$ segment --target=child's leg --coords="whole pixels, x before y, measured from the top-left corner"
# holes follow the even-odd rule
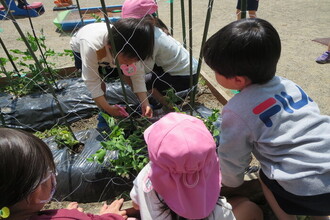
[[[263,218],[263,213],[260,207],[251,201],[247,198],[243,197],[234,197],[227,200],[232,206],[234,215],[237,220],[262,220]]]
[[[258,16],[256,16],[257,9],[258,11],[259,0],[248,0],[248,10],[249,16],[250,18],[254,18]]]
[[[259,178],[263,192],[265,197],[278,219],[283,220],[296,220],[296,216],[293,215],[289,215],[282,210],[278,204],[274,196],[270,190],[268,188],[262,181],[261,178]]]
[[[78,53],[74,51],[73,50],[74,60],[75,66],[77,70],[81,70],[82,68],[82,64],[81,57],[80,53]]]
[[[256,16],[256,11],[254,10],[250,11],[248,11],[249,15],[250,18],[254,18],[258,16]]]
[[[237,9],[236,13],[237,17],[237,20],[240,20],[241,18],[241,10]]]

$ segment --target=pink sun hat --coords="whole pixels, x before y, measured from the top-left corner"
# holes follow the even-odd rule
[[[155,1],[153,0],[127,0],[123,3],[122,8],[122,12],[121,17],[124,18],[142,18],[149,14],[152,14],[156,12],[158,8],[158,7]]]
[[[216,152],[216,144],[211,134],[204,124],[203,121],[192,116],[180,113],[169,113],[146,129],[144,133],[144,138],[148,146],[148,150],[151,163],[151,171],[149,175],[153,188],[164,200],[171,210],[183,217],[191,219],[200,219],[209,216],[214,209],[220,195],[221,176],[219,162]]]

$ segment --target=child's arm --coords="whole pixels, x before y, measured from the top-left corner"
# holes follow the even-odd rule
[[[126,211],[124,210],[120,210],[121,207],[124,201],[124,199],[114,200],[110,205],[105,204],[101,207],[100,211],[100,215],[106,214],[110,213],[119,215],[126,219],[127,218]]]
[[[128,117],[128,113],[125,111],[123,111],[123,107],[122,107],[115,105],[109,105],[109,104],[106,99],[104,95],[102,96],[100,96],[93,99],[99,108],[103,109],[105,111],[112,116]]]
[[[135,219],[135,218],[140,219],[140,213],[138,209],[135,209],[140,207],[136,206],[136,203],[135,203],[131,200],[128,201],[124,202],[121,208],[121,210],[125,210],[128,217],[128,219]],[[133,218],[131,218],[132,216]]]
[[[93,99],[100,96],[104,96],[105,94],[105,86],[99,74],[98,70],[99,66],[96,52],[87,42],[83,41],[80,44],[80,50],[82,65],[82,74],[81,76],[89,92],[90,92]]]
[[[137,204],[133,201],[132,200],[133,207],[134,209],[139,210],[140,209],[138,204]]]
[[[249,129],[244,122],[242,118],[233,112],[224,108],[222,115],[222,120],[220,138],[220,142],[218,150],[219,157],[221,168],[222,180],[222,184],[229,187],[238,187],[243,183],[244,179],[244,175],[245,169],[249,166],[251,159],[252,146],[251,143],[251,133]]]
[[[146,92],[139,92],[141,93],[136,93],[136,94],[138,97],[141,103],[142,113],[142,115],[147,117],[150,118],[153,116],[153,112],[151,107],[150,106],[148,99],[147,94]]]
[[[117,106],[112,106],[107,102],[105,97],[106,89],[105,83],[104,83],[99,75],[98,70],[99,66],[97,56],[94,49],[91,48],[88,44],[83,41],[80,48],[81,52],[82,66],[82,78],[86,86],[97,106],[105,111],[110,115],[115,116],[126,117],[128,114],[124,112]]]
[[[148,100],[147,91],[145,81],[145,73],[144,66],[141,61],[139,62],[137,62],[136,65],[137,70],[135,75],[130,76],[130,79],[132,83],[132,88],[134,92],[138,97],[140,102],[141,102],[142,112],[143,116],[150,117],[154,116]]]

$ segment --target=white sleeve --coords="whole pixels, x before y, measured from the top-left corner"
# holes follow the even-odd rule
[[[157,65],[163,67],[164,71],[169,73],[174,76],[185,76],[190,74],[190,55],[187,49],[184,48],[183,45],[172,37],[163,33],[158,37],[156,38],[154,56],[155,61]],[[193,74],[196,73],[197,67],[197,60],[193,58]]]
[[[135,63],[137,69],[137,73],[131,77],[132,82],[133,90],[134,93],[145,92],[147,91],[146,87],[145,78],[145,73],[144,66],[142,62],[143,61],[138,61],[140,62]]]
[[[226,198],[224,197],[220,197],[218,200],[214,210],[213,211],[208,217],[207,220],[220,220],[218,219],[225,220],[236,220],[236,219],[233,213],[231,204],[227,202]]]
[[[218,151],[220,163],[220,167],[222,176],[222,181],[223,185],[230,187],[237,187],[243,183],[244,179],[244,174],[245,170],[248,166],[251,160],[252,145],[251,144],[251,134],[250,130],[244,122],[244,120],[233,112],[224,108],[222,115],[222,120],[220,137],[220,141]]]
[[[160,207],[160,202],[158,196],[153,188],[151,183],[148,177],[148,173],[149,173],[151,168],[149,163],[142,169],[136,178],[133,182],[134,185],[130,193],[130,196],[133,202],[139,205],[140,211],[141,219],[146,220],[153,220],[155,219],[170,220],[168,211],[163,212]]]
[[[96,98],[105,94],[101,88],[101,84],[102,80],[98,72],[98,68],[99,66],[97,57],[96,50],[91,47],[86,41],[82,40],[81,39],[80,46],[80,53],[82,61],[82,78],[86,84],[87,88],[91,93],[92,94],[92,98]]]
[[[130,192],[130,197],[132,201],[138,205],[140,205],[138,193],[138,189],[137,178],[133,181],[133,187]]]

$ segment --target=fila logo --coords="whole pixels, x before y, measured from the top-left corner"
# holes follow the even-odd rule
[[[299,109],[303,107],[308,104],[308,101],[313,102],[313,100],[309,97],[307,95],[301,88],[297,86],[301,94],[301,100],[295,102],[292,97],[285,92],[281,92],[280,95],[276,94],[275,96],[268,99],[261,103],[253,109],[253,113],[257,115],[259,115],[260,120],[268,127],[271,127],[273,124],[270,118],[277,113],[281,111],[282,107],[284,109],[283,110],[289,113],[293,113],[294,111]],[[277,104],[277,101],[281,103],[281,105]]]

